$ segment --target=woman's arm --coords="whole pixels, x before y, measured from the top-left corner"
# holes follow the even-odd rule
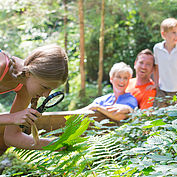
[[[127,105],[123,105],[119,104],[115,106],[111,106],[105,107],[99,105],[95,105],[90,108],[92,110],[96,110],[102,113],[108,117],[116,121],[118,121],[128,118],[128,113],[132,112],[133,110],[132,108]]]
[[[133,112],[133,110],[130,106],[122,104],[118,104],[111,106],[107,106],[106,109],[110,111],[108,112],[115,112],[123,114],[128,114]]]
[[[15,125],[8,125],[10,126],[6,126],[4,136],[5,143],[9,146],[13,146],[24,149],[42,149],[42,147],[47,145],[53,140],[49,139],[40,139],[38,143],[38,144],[35,145],[34,142],[33,137],[22,132],[20,127]],[[28,95],[25,86],[24,87],[18,93],[15,98],[13,105],[11,109],[11,113],[14,113],[26,109],[29,104],[31,99]],[[28,123],[31,124],[35,123],[32,121]]]

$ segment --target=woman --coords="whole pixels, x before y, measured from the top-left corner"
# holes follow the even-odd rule
[[[118,121],[126,118],[128,113],[132,112],[134,108],[138,106],[136,98],[129,93],[125,93],[125,91],[128,85],[129,81],[129,80],[132,76],[133,72],[131,68],[126,64],[123,62],[118,63],[114,64],[110,71],[109,75],[110,77],[110,81],[113,87],[113,93],[102,96],[95,99],[92,104],[88,105],[85,109],[97,110],[98,111],[104,114],[114,120]]]

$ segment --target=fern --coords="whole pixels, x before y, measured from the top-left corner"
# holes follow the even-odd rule
[[[124,125],[117,127],[112,131],[111,129],[104,131],[97,129],[91,130],[89,133],[89,130],[85,131],[88,126],[88,118],[84,116],[78,116],[68,117],[64,133],[49,145],[50,146],[45,147],[46,151],[28,151],[20,150],[21,157],[25,158],[36,166],[39,174],[48,174],[52,176],[63,176],[72,177],[81,176],[88,177],[92,176],[103,177],[123,177],[142,176],[140,177],[149,176],[160,176],[164,177],[177,175],[177,156],[176,158],[177,152],[177,119],[176,121],[177,114],[176,107],[172,108],[170,107],[166,109],[139,111],[139,110],[132,115],[132,120],[124,121]],[[60,152],[53,151],[63,146],[67,148]],[[49,135],[57,133],[57,131],[46,134]],[[96,122],[96,127],[100,126],[102,125]],[[87,133],[84,137],[80,136],[85,132]]]
[[[81,158],[87,153],[88,153],[87,149],[89,148],[87,143],[84,142],[86,142],[88,138],[84,137],[80,137],[88,127],[90,122],[89,118],[84,116],[85,115],[75,115],[73,116],[66,116],[66,126],[65,126],[63,134],[59,137],[57,138],[47,146],[42,148],[46,151],[28,150],[15,149],[19,156],[22,158],[33,164],[38,167],[39,170],[53,175],[58,174],[65,175],[71,172],[77,171],[75,166],[79,159],[83,159]],[[67,148],[64,150],[59,152],[55,151],[59,149],[64,146]],[[50,135],[60,132],[61,131],[55,131],[49,134],[48,132],[47,136]],[[86,164],[84,161],[82,169],[84,169]],[[52,173],[51,171],[52,168]]]

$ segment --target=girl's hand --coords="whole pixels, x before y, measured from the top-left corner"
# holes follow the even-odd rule
[[[12,120],[12,124],[19,125],[24,125],[28,127],[31,127],[29,126],[34,125],[34,122],[39,118],[43,115],[42,114],[38,112],[38,111],[31,108],[27,108],[27,109],[14,113],[11,113]]]

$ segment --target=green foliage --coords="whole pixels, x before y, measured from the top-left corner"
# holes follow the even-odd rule
[[[10,177],[15,176],[13,177],[22,176],[36,176],[36,177],[39,175],[32,174],[33,169],[34,170],[31,165],[26,163],[26,162],[21,160],[15,153],[11,152],[8,152],[4,154],[0,157],[0,173],[2,176],[4,175],[8,177],[8,176]]]
[[[0,111],[3,112],[9,112],[12,104],[13,102],[14,97],[15,99],[15,93],[11,92],[3,94],[0,94]]]
[[[79,40],[78,11],[78,6],[77,1],[67,1],[67,6],[68,10],[65,13],[63,1],[59,0],[47,0],[43,1],[29,0],[19,0],[17,1],[7,0],[0,3],[0,23],[1,27],[0,32],[0,48],[8,51],[8,52],[21,58],[26,58],[31,51],[38,46],[50,43],[56,43],[60,45],[64,48],[64,33],[67,32],[67,51],[69,58],[69,76],[70,92],[57,109],[51,109],[51,111],[76,109],[84,106],[88,103],[92,102],[93,98],[97,97],[97,92],[93,91],[92,94],[88,94],[85,98],[79,98],[80,84],[80,72],[79,67],[80,63]],[[138,52],[145,48],[150,48],[152,51],[154,44],[162,40],[159,30],[160,23],[164,18],[171,17],[177,17],[176,15],[177,5],[176,7],[177,0],[146,0],[148,1],[141,0],[137,1],[133,0],[110,0],[105,2],[105,20],[104,55],[104,71],[103,84],[109,84],[109,71],[112,65],[117,62],[123,61],[130,65],[133,68],[134,61]],[[99,50],[100,20],[101,22],[100,12],[101,1],[86,0],[88,1],[84,1],[85,39],[85,58],[86,78],[87,84],[86,89],[86,93],[91,93],[89,87],[94,85],[97,90],[97,81]],[[67,25],[64,29],[64,16],[67,15]],[[5,101],[8,103],[12,101],[10,96]],[[0,101],[4,105],[4,99]],[[8,110],[10,109],[8,105]]]
[[[55,146],[48,146],[52,149],[45,151],[22,151],[22,156],[26,157],[28,161],[32,162],[33,167],[38,167],[30,171],[28,175],[35,176],[38,172],[40,176],[44,175],[60,176],[119,176],[123,177],[134,176],[147,176],[151,177],[160,176],[176,176],[176,157],[177,151],[176,140],[177,118],[176,106],[158,110],[138,111],[132,115],[132,119],[124,123],[124,125],[111,132],[110,127],[106,127],[101,124],[95,123],[98,129],[92,130],[87,130],[86,140],[78,136],[85,130],[86,126],[81,124],[86,120],[80,122],[78,126],[71,128],[72,132],[68,133],[70,128],[65,129],[63,136],[58,138]],[[79,43],[78,6],[77,1],[67,1],[68,12],[64,12],[63,1],[59,0],[49,1],[51,0],[19,0],[17,1],[7,0],[0,3],[0,44],[1,48],[19,57],[24,58],[35,48],[38,46],[50,43],[57,43],[64,48],[64,33],[63,18],[66,13],[68,17],[68,23],[66,29],[68,36],[68,43],[67,50],[69,58],[69,75],[70,93],[66,95],[64,101],[55,107],[46,111],[72,110],[83,107],[92,102],[97,96],[97,84],[96,84],[98,68],[99,48],[100,10],[101,1],[96,1],[90,0],[84,1],[85,9],[85,54],[86,76],[87,81],[86,88],[86,98],[79,98],[80,83],[79,62]],[[176,17],[177,5],[176,7],[177,0],[138,0],[110,0],[105,2],[105,24],[104,71],[103,94],[113,91],[108,84],[109,80],[108,74],[112,65],[117,62],[124,61],[133,67],[134,60],[138,52],[146,47],[152,49],[154,44],[162,40],[160,35],[159,28],[161,21],[168,17]],[[15,94],[8,93],[4,95],[0,95],[0,111],[9,111]],[[53,152],[52,148],[57,148],[62,147],[64,141],[68,148],[60,152]],[[26,173],[17,169],[17,171],[12,170],[6,173],[12,176],[12,173]],[[99,130],[100,126],[108,129],[107,134]]]
[[[152,50],[155,43],[162,41],[160,34],[160,24],[162,20],[168,17],[176,17],[175,12],[177,7],[174,5],[177,1],[175,0],[159,0],[155,1],[151,0],[146,1],[142,0],[138,1],[133,0],[129,1],[123,0],[112,0],[105,2],[105,19],[104,56],[104,81],[109,80],[108,73],[112,65],[117,62],[123,61],[130,65],[133,68],[134,61],[138,53],[143,49],[148,48]],[[92,5],[92,12],[88,7],[86,10],[87,18],[90,23],[87,26],[86,31],[88,30],[87,34],[86,45],[86,49],[87,61],[86,65],[87,69],[87,77],[89,81],[97,80],[98,67],[99,49],[99,41],[100,15],[100,11],[95,9],[100,3],[96,2],[93,7],[92,1],[87,1],[85,6],[90,7],[88,6]],[[88,71],[92,70],[92,72]]]
[[[98,88],[96,88],[96,84],[94,85],[95,84],[90,84],[86,83],[86,89],[87,87],[85,97],[79,97],[79,93],[75,90],[65,97],[69,97],[67,98],[70,102],[68,108],[70,110],[74,110],[80,108],[82,108],[88,105],[93,102],[93,100],[97,97],[97,93],[94,91]],[[75,86],[76,88],[76,83]],[[75,98],[77,99],[72,99]]]
[[[27,160],[31,163],[38,168],[40,175],[47,174],[54,175],[52,176],[62,175],[67,176],[67,174],[71,173],[71,172],[75,174],[79,172],[78,170],[82,170],[76,166],[79,160],[80,161],[88,151],[88,145],[85,143],[88,138],[84,137],[80,137],[88,127],[90,122],[88,118],[83,115],[79,115],[77,116],[67,116],[66,119],[67,119],[66,126],[64,129],[64,133],[58,138],[53,141],[52,143],[45,147],[44,148],[44,149],[49,151],[42,151],[20,150],[16,150],[20,155],[21,159],[22,157]],[[83,159],[81,168],[84,168],[88,164],[86,160],[87,159]],[[53,131],[55,132],[48,133],[47,136],[50,136],[56,133],[58,133],[58,131]],[[64,147],[64,150],[60,151],[53,152],[54,150],[58,150],[62,147]]]
[[[67,116],[64,118],[68,121],[66,121],[66,126],[64,128],[64,132],[59,138],[54,140],[54,142],[53,142],[47,146],[42,149],[47,150],[57,150],[63,147],[65,147],[67,148],[74,145],[75,144],[80,143],[86,140],[86,138],[80,137],[83,133],[88,127],[90,122],[88,118],[89,117],[85,118],[84,119],[84,115],[81,115],[77,116]]]
[[[123,125],[112,130],[108,126],[106,131],[97,129],[97,131],[87,130],[83,138],[79,138],[80,136],[86,129],[88,125],[84,120],[88,121],[88,118],[78,117],[68,117],[67,124],[63,134],[54,142],[54,144],[47,147],[48,151],[40,152],[42,151],[31,151],[21,150],[20,156],[26,158],[26,160],[36,166],[40,174],[49,174],[55,176],[59,175],[68,176],[113,176],[122,177],[139,176],[146,177],[144,176],[153,177],[158,176],[165,177],[177,175],[176,167],[177,159],[176,157],[177,153],[177,113],[176,106],[170,106],[170,107],[152,110],[152,109],[142,111],[137,109],[128,120],[123,120]],[[52,151],[63,146],[67,147],[63,151],[57,152]],[[73,118],[77,120],[73,122]],[[102,125],[102,128],[107,127]],[[103,123],[104,125],[108,120]]]

